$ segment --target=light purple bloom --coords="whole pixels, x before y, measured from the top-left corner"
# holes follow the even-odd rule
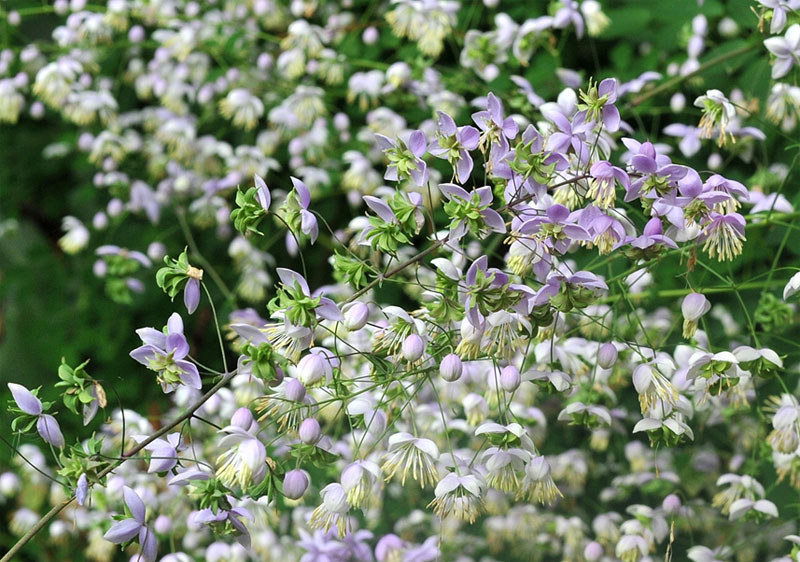
[[[202,384],[197,367],[189,361],[185,360],[189,353],[189,345],[183,333],[183,321],[178,313],[173,313],[168,320],[166,334],[153,328],[143,328],[136,330],[144,345],[130,352],[131,357],[148,368],[158,373],[158,379],[165,393],[173,392],[182,383],[192,388],[201,389]]]
[[[800,24],[792,24],[783,37],[779,36],[771,37],[763,41],[767,48],[776,58],[773,64],[771,76],[774,79],[778,79],[786,75],[794,64],[800,64]]]
[[[124,501],[130,511],[132,517],[115,522],[103,537],[114,544],[121,544],[132,540],[138,534],[141,551],[141,557],[148,562],[154,562],[157,555],[157,543],[154,532],[145,524],[146,509],[143,500],[130,488],[126,486],[123,489]]]
[[[290,177],[296,193],[296,199],[300,207],[301,225],[301,232],[309,236],[312,244],[316,241],[319,232],[318,223],[315,215],[308,210],[311,198],[309,189],[304,182],[294,177]],[[287,233],[287,238],[291,236],[291,233]]]
[[[400,139],[395,141],[381,134],[375,134],[379,146],[389,159],[389,164],[383,178],[392,181],[397,181],[409,177],[419,186],[425,185],[429,177],[429,171],[425,162],[421,157],[427,152],[428,144],[425,134],[421,130],[412,131],[407,144]]]
[[[48,414],[43,414],[43,407],[41,401],[31,392],[23,386],[15,383],[7,383],[13,398],[19,408],[26,414],[37,417],[36,426],[39,434],[45,442],[60,448],[64,446],[65,441],[59,425],[53,416]]]
[[[478,147],[480,140],[480,135],[474,127],[469,126],[457,127],[452,117],[446,113],[439,111],[438,115],[439,135],[430,148],[430,153],[439,158],[446,158],[454,168],[456,181],[463,183],[467,182],[472,172],[474,163],[469,151],[474,150]]]

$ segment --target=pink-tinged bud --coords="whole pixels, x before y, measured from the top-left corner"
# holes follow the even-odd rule
[[[665,497],[662,503],[662,507],[667,515],[677,515],[682,506],[682,503],[680,499],[676,494],[670,494]]]
[[[602,545],[595,541],[590,541],[586,546],[584,550],[584,557],[587,562],[595,562],[600,561],[604,553]]]
[[[711,306],[705,296],[699,293],[693,292],[685,297],[681,305],[681,309],[684,320],[683,327],[683,337],[688,338],[693,337],[697,329],[699,319],[710,310]]]
[[[107,227],[109,223],[107,215],[101,211],[96,213],[93,217],[92,222],[94,228],[98,230],[103,230]]]
[[[290,379],[287,384],[284,392],[287,400],[295,402],[299,402],[303,400],[306,394],[306,390],[304,385],[297,379]]]
[[[369,318],[370,311],[368,305],[362,302],[355,302],[344,311],[344,327],[351,331],[356,331],[362,329],[366,324]]]
[[[321,437],[321,430],[319,422],[313,418],[306,418],[300,425],[298,431],[299,437],[302,442],[311,445],[316,444]]]
[[[172,529],[172,522],[170,518],[166,515],[159,515],[155,520],[153,524],[153,528],[156,533],[164,535],[169,534]]]
[[[294,469],[286,473],[283,483],[283,491],[285,496],[290,499],[295,500],[301,498],[307,490],[309,485],[309,479],[307,473],[300,469]]]
[[[108,272],[108,265],[106,261],[102,260],[96,260],[93,265],[93,272],[96,277],[101,278],[105,277]]]
[[[402,345],[402,356],[409,362],[414,362],[421,358],[425,350],[425,342],[418,334],[411,334],[406,337]]]
[[[166,246],[160,242],[153,242],[148,245],[146,253],[147,255],[152,261],[157,262],[162,261],[165,256],[166,256],[167,252]]]
[[[139,43],[144,40],[146,35],[145,30],[142,26],[138,25],[133,25],[130,29],[128,33],[128,38],[131,43]]]
[[[364,31],[362,35],[363,42],[367,45],[372,45],[376,43],[379,37],[378,30],[373,26],[368,26]]]
[[[501,388],[507,392],[515,392],[520,385],[521,379],[519,370],[514,365],[508,365],[502,369],[499,379],[499,384]]]
[[[268,387],[275,387],[280,385],[283,381],[285,377],[285,374],[282,368],[276,365],[274,373],[274,378],[267,382]]]
[[[456,381],[461,377],[463,370],[463,365],[461,359],[457,354],[451,353],[444,357],[441,361],[439,371],[440,375],[445,381],[452,382]]]
[[[597,358],[597,365],[604,369],[609,369],[614,366],[618,358],[618,352],[615,345],[612,343],[608,342],[603,344],[598,351]]]
[[[316,353],[309,353],[300,360],[297,366],[298,379],[307,387],[312,385],[322,380],[330,369],[326,369],[326,364],[331,367],[323,357]]]
[[[251,425],[254,420],[253,416],[251,412],[248,408],[244,407],[237,409],[231,418],[231,425],[247,430]]]

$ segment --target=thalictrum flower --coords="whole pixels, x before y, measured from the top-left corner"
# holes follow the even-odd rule
[[[121,544],[130,541],[138,534],[142,558],[148,562],[154,562],[157,555],[157,541],[154,533],[145,523],[145,504],[138,495],[130,488],[126,486],[123,489],[124,500],[132,516],[114,523],[104,536],[106,540],[115,544]]]
[[[202,384],[197,367],[192,362],[185,360],[189,352],[189,346],[183,332],[184,326],[180,315],[173,313],[168,320],[166,333],[150,328],[137,329],[137,333],[144,344],[130,352],[130,356],[150,369],[158,373],[158,381],[165,393],[173,392],[179,385],[184,384],[192,388],[201,389]]]
[[[788,74],[792,66],[796,64],[800,65],[800,24],[795,23],[788,29],[783,37],[779,36],[769,38],[764,40],[764,44],[767,48],[776,58],[772,66],[772,79],[778,79]]]

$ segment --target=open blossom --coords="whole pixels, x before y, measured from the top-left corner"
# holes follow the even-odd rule
[[[440,518],[453,517],[473,524],[483,507],[483,496],[485,484],[479,476],[469,474],[460,476],[456,473],[451,472],[438,483],[434,491],[435,499],[429,504]]]
[[[790,26],[783,37],[779,36],[769,38],[764,40],[764,44],[769,51],[775,56],[775,60],[772,66],[772,78],[777,79],[781,78],[787,74],[793,65],[800,64],[800,24],[796,23]]]
[[[145,505],[137,493],[127,486],[123,488],[124,501],[133,517],[120,520],[113,524],[103,537],[110,542],[120,544],[130,541],[137,535],[141,549],[141,557],[148,562],[154,562],[156,558],[158,545],[154,531],[145,523]]]
[[[387,481],[393,478],[399,473],[401,485],[405,483],[409,470],[413,479],[419,482],[420,486],[424,487],[434,484],[438,479],[438,471],[435,464],[439,456],[439,450],[435,443],[428,439],[415,437],[409,433],[401,432],[392,435],[389,439],[388,449],[382,467]]]
[[[713,132],[718,128],[718,144],[721,146],[725,145],[727,137],[727,130],[729,125],[736,114],[735,108],[728,98],[719,90],[714,89],[708,90],[705,95],[700,96],[695,100],[694,105],[703,109],[703,113],[699,125],[703,138],[710,138]],[[736,142],[734,136],[730,135],[732,142]]]
[[[731,261],[741,253],[743,243],[745,239],[745,220],[739,213],[730,213],[725,215],[712,211],[700,234],[699,240],[704,242],[703,250],[708,252],[710,258],[716,258],[720,261]]]
[[[347,495],[342,486],[337,483],[330,483],[319,492],[323,502],[312,512],[309,522],[310,526],[328,531],[331,527],[335,527],[340,537],[343,537],[350,529],[350,521],[349,514],[350,506],[347,501]]]
[[[168,320],[166,333],[152,328],[141,328],[136,331],[144,344],[130,352],[130,356],[141,364],[158,373],[158,381],[166,394],[175,391],[179,385],[184,384],[192,388],[201,389],[202,385],[198,370],[195,364],[185,359],[189,352],[189,346],[183,332],[183,321],[178,313],[173,313]]]

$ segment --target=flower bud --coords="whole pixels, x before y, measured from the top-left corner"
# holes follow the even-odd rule
[[[614,366],[618,358],[618,351],[613,343],[608,342],[603,344],[598,351],[597,358],[597,365],[604,369],[609,369]]]
[[[369,317],[369,306],[362,302],[354,302],[344,313],[344,327],[353,332],[359,330],[365,326]]]
[[[378,30],[373,26],[368,26],[364,31],[362,35],[363,42],[367,45],[372,45],[376,43],[379,37]]]
[[[318,354],[314,353],[309,353],[300,360],[297,366],[298,379],[307,387],[312,385],[323,379],[327,375],[326,364],[326,360]]]
[[[679,92],[670,97],[670,107],[673,112],[676,113],[682,112],[686,105],[686,98],[684,94]]]
[[[286,399],[293,402],[301,402],[305,398],[306,392],[305,386],[297,379],[290,379],[287,383],[284,391]]]
[[[251,425],[253,421],[253,416],[251,412],[248,408],[243,407],[236,410],[231,418],[231,425],[247,430]]]
[[[0,475],[0,494],[6,497],[10,497],[16,495],[21,486],[20,479],[14,473],[6,472]]]
[[[520,385],[521,379],[519,370],[514,365],[508,365],[502,369],[499,379],[499,384],[501,388],[507,392],[515,392]]]
[[[667,515],[676,515],[679,511],[682,506],[682,502],[678,496],[674,494],[670,494],[665,497],[662,503],[662,507]]]
[[[162,243],[157,241],[149,244],[146,251],[147,255],[152,261],[157,262],[162,261],[167,252],[166,246]]]
[[[93,217],[92,222],[94,228],[98,230],[103,230],[107,227],[109,222],[108,217],[104,212],[101,211],[96,213]]]
[[[710,310],[711,306],[705,296],[699,293],[693,292],[685,297],[681,305],[681,309],[684,320],[683,327],[683,336],[686,338],[692,338],[696,332],[699,319]]]
[[[300,469],[294,469],[286,473],[283,483],[283,491],[285,496],[290,499],[295,500],[301,498],[307,490],[309,485],[309,479],[307,473]]]
[[[303,443],[311,445],[317,443],[321,436],[321,430],[319,422],[313,418],[306,418],[300,425],[298,430],[299,438]]]
[[[456,381],[461,377],[463,370],[462,362],[459,356],[454,353],[450,353],[441,360],[439,371],[440,375],[445,381],[452,382]]]
[[[153,524],[153,528],[155,532],[164,535],[169,534],[172,529],[172,522],[170,518],[166,515],[161,514],[155,520]]]
[[[603,553],[603,547],[599,543],[595,541],[590,541],[586,546],[584,550],[584,558],[589,562],[596,562],[602,559]]]
[[[425,342],[418,334],[411,334],[406,337],[402,345],[402,356],[409,362],[414,362],[421,358],[425,350]]]

